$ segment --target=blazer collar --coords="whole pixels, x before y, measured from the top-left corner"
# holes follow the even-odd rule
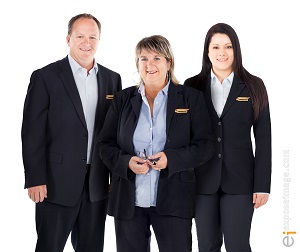
[[[227,100],[224,107],[221,115],[220,118],[223,118],[226,114],[234,102],[237,96],[241,93],[245,86],[244,82],[235,75],[233,79],[233,81]],[[213,115],[219,118],[216,112],[212,102],[211,93],[211,78],[209,75],[208,81],[206,84],[205,90],[204,94],[207,106],[209,111],[211,111]]]
[[[139,118],[140,110],[141,108],[142,98],[139,92],[138,91],[138,86],[136,86],[133,92],[132,96],[130,100],[133,110],[137,119]]]
[[[97,78],[98,90],[98,100],[96,113],[95,118],[95,125],[99,125],[100,118],[101,118],[104,112],[106,99],[106,95],[109,94],[108,87],[110,84],[108,78],[108,76],[103,69],[103,68],[101,65],[97,64],[98,68]],[[108,83],[108,85],[106,85],[103,83]]]
[[[169,131],[169,130],[172,119],[175,113],[175,110],[178,106],[183,97],[182,89],[182,85],[175,85],[174,83],[170,82],[170,84],[168,92],[167,111],[166,120],[166,130],[167,136]]]
[[[68,92],[72,102],[79,117],[84,127],[87,128],[87,127],[84,114],[80,97],[73,75],[68,59],[68,57],[65,57],[65,58],[57,62],[59,67],[59,74],[67,91]]]
[[[178,105],[182,99],[183,96],[182,91],[182,85],[175,85],[174,83],[170,82],[168,92],[167,110],[166,119],[166,132],[168,135],[168,132],[174,112]],[[131,101],[132,107],[137,119],[139,118],[142,100],[141,96],[138,91],[137,87],[134,91],[130,101]]]
[[[232,85],[226,102],[221,115],[221,118],[223,118],[228,111],[229,109],[235,101],[236,97],[241,93],[245,86],[245,85],[243,82],[243,81],[236,77],[234,77]]]

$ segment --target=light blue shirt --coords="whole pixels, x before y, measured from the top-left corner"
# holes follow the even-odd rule
[[[151,115],[149,104],[145,95],[145,89],[143,84],[140,85],[139,92],[142,97],[142,103],[138,122],[133,137],[133,141],[135,152],[146,150],[147,156],[150,156],[163,150],[166,142],[166,117],[168,93],[169,83],[157,94],[154,100],[152,118]],[[135,205],[141,207],[147,207],[156,206],[157,193],[157,189],[160,171],[155,170],[150,167],[149,172],[146,174],[136,175],[136,196]]]
[[[234,72],[233,72],[221,83],[215,75],[211,69],[211,94],[212,102],[217,113],[220,118],[221,115],[223,110],[229,94],[232,84],[234,76]]]
[[[68,56],[69,62],[72,70],[75,81],[80,97],[87,127],[88,133],[87,159],[87,164],[91,164],[91,157],[93,142],[94,127],[96,110],[98,98],[98,92],[97,77],[98,67],[96,62],[94,59],[94,66],[88,73],[86,68],[81,67],[69,54]]]

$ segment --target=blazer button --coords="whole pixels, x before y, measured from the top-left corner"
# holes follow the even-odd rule
[[[223,156],[220,154],[218,154],[218,158],[221,158]]]
[[[221,126],[223,124],[220,122],[218,122],[218,125]]]
[[[217,139],[218,142],[221,142],[221,138],[219,136]]]
[[[82,157],[82,161],[85,162],[87,161],[86,157]]]

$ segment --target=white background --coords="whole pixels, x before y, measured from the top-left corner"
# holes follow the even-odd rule
[[[299,97],[299,25],[299,10],[296,6],[297,0],[273,1],[253,0],[248,2],[235,0],[193,1],[158,0],[147,1],[123,0],[71,1],[67,0],[55,1],[12,0],[1,6],[0,24],[1,74],[0,110],[1,114],[1,158],[0,181],[1,205],[0,209],[1,251],[10,252],[22,251],[29,252],[34,251],[36,238],[34,214],[34,203],[27,198],[27,190],[23,190],[24,182],[20,132],[21,128],[23,104],[32,71],[66,56],[69,50],[65,40],[67,32],[67,23],[72,16],[85,12],[95,15],[102,24],[102,34],[96,58],[99,63],[120,73],[122,77],[123,87],[134,85],[133,74],[135,72],[134,49],[138,41],[145,36],[160,34],[169,39],[175,55],[175,74],[182,84],[185,79],[199,73],[201,67],[204,38],[208,29],[217,22],[229,23],[236,31],[240,40],[244,66],[249,72],[262,78],[268,90],[270,103],[273,141],[273,165],[272,186],[269,204],[255,211],[252,227],[251,242],[253,252],[285,251],[292,252],[300,252],[300,245],[299,204],[299,157],[300,152],[298,127]],[[284,150],[289,150],[289,200],[288,207],[290,220],[288,230],[284,230],[283,221],[283,202]],[[115,242],[113,218],[107,217],[105,244],[105,252],[115,252]],[[294,236],[295,244],[289,248],[283,245],[283,231],[297,231]],[[195,229],[193,225],[193,252],[198,250]],[[158,251],[153,233],[152,244],[152,251]],[[69,240],[64,251],[72,252]]]

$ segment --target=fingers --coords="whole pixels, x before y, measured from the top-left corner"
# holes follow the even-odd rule
[[[160,152],[158,153],[153,155],[149,157],[148,162],[151,167],[156,170],[158,170],[165,169],[167,166],[167,158],[164,152]]]
[[[154,170],[158,170],[165,169],[167,166],[167,158],[164,152],[160,152],[154,155],[153,155],[147,159],[142,158],[135,156],[132,157],[129,162],[129,168],[136,174],[147,174],[151,166]]]
[[[149,165],[146,163],[142,164],[137,164],[134,168],[133,172],[136,174],[141,174],[139,175],[143,174],[147,174],[149,170]]]
[[[129,162],[129,168],[136,174],[145,174],[147,173],[149,169],[149,165],[145,159],[140,158],[136,156],[135,156],[131,158]]]
[[[254,208],[256,209],[266,204],[268,200],[269,196],[269,194],[262,194],[257,193],[253,194],[253,200]]]
[[[36,203],[43,202],[46,197],[47,199],[47,190],[46,185],[39,185],[41,186],[36,186],[28,188],[28,195],[31,200]]]

